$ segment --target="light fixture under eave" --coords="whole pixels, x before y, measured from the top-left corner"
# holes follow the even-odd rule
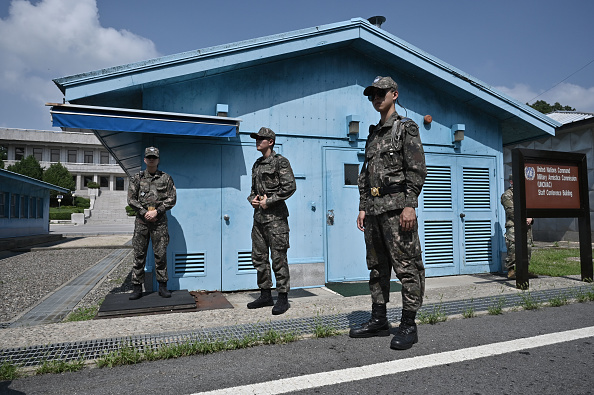
[[[452,136],[452,143],[457,143],[459,144],[464,138],[465,124],[455,124],[451,126]]]
[[[220,117],[227,117],[228,115],[228,104],[217,104],[216,107],[216,115]]]

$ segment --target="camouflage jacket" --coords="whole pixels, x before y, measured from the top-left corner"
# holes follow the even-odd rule
[[[505,226],[506,228],[514,226],[514,212],[513,191],[513,187],[510,187],[502,194],[501,199],[501,203],[505,211],[506,219]]]
[[[365,161],[358,182],[360,197],[359,210],[371,215],[378,215],[388,211],[418,206],[418,197],[421,192],[427,172],[424,153],[417,124],[410,119],[401,117],[395,112],[386,121],[383,125],[371,125],[365,149]],[[396,192],[378,196],[372,196],[372,187],[392,187],[399,185],[405,188],[405,192]]]
[[[251,192],[248,198],[249,203],[257,196],[267,196],[267,210],[260,207],[254,209],[254,219],[258,222],[264,223],[288,217],[289,213],[285,201],[296,192],[296,185],[294,175],[289,160],[273,151],[268,158],[264,158],[263,156],[257,159],[252,168],[252,181]]]
[[[150,206],[155,207],[158,213],[157,220],[167,219],[165,212],[175,206],[176,202],[176,190],[172,177],[158,169],[153,176],[146,170],[138,173],[131,178],[128,191],[128,205],[135,209],[139,218],[143,218]]]

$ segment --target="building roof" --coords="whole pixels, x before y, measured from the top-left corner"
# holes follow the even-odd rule
[[[581,112],[571,111],[556,111],[545,115],[564,125],[575,122],[582,121],[587,119],[594,118],[594,113]]]
[[[342,48],[347,48],[381,60],[439,90],[494,117],[499,123],[505,145],[552,135],[561,124],[528,106],[505,95],[487,84],[436,58],[361,18],[355,18],[348,21],[325,25],[223,45],[207,48],[55,79],[55,83],[65,95],[65,99],[75,103],[79,99],[97,95],[113,93],[115,100],[126,95],[140,96],[143,89],[166,84],[177,83],[213,75],[254,65]]]
[[[41,188],[52,190],[65,193],[71,193],[68,189],[61,187],[23,175],[6,170],[0,168],[0,177],[4,177],[26,183],[34,185]]]

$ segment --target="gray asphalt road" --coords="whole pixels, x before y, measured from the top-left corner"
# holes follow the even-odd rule
[[[592,374],[594,367],[594,301],[553,308],[549,307],[533,311],[508,312],[499,316],[484,316],[467,319],[450,320],[440,324],[419,326],[421,342],[408,351],[395,351],[388,349],[390,338],[352,339],[345,335],[324,339],[312,339],[279,346],[262,346],[248,349],[127,366],[110,369],[88,369],[75,373],[30,377],[0,384],[0,393],[51,394],[190,394],[258,383],[269,382],[262,388],[237,388],[229,391],[236,394],[277,392],[286,388],[286,383],[275,381],[282,378],[296,377],[299,384],[314,379],[302,376],[322,372],[334,372],[335,376],[319,375],[332,383],[291,393],[308,394],[459,394],[550,394],[583,394],[594,393]],[[382,372],[384,365],[373,366],[381,362],[412,369],[401,373]],[[465,349],[457,361],[439,362],[448,352]],[[586,328],[584,337],[569,341],[565,331]],[[368,371],[379,377],[350,381],[355,374]],[[477,358],[474,347],[479,346],[488,354],[500,352],[504,354]],[[435,363],[434,367],[414,368],[413,364],[420,361]],[[538,346],[542,334],[552,343]],[[529,338],[527,345],[517,345],[516,339]]]

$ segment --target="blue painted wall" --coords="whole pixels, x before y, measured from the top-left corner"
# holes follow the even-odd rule
[[[0,172],[0,199],[3,199],[4,207],[0,201],[0,238],[17,237],[49,233],[49,190],[29,183],[9,178]],[[14,211],[11,210],[11,200],[15,199],[16,205]],[[22,197],[24,197],[24,208]]]
[[[328,160],[341,160],[345,163],[360,164],[369,125],[377,123],[379,116],[361,92],[378,75],[390,75],[399,83],[400,103],[407,108],[397,107],[398,112],[411,118],[419,124],[426,153],[438,165],[457,166],[457,158],[467,158],[466,166],[477,158],[488,159],[489,166],[491,211],[485,218],[491,223],[490,262],[474,266],[445,266],[433,275],[443,275],[500,270],[501,228],[498,200],[503,188],[496,179],[501,173],[501,135],[497,120],[478,109],[397,69],[385,65],[382,61],[352,49],[340,49],[317,55],[303,56],[203,77],[181,83],[144,88],[142,97],[143,109],[213,115],[217,103],[229,104],[229,117],[242,118],[238,138],[220,140],[204,138],[185,139],[155,136],[145,137],[145,145],[158,145],[162,153],[160,168],[173,175],[178,191],[178,204],[170,213],[171,241],[169,259],[174,261],[185,254],[194,255],[196,273],[171,276],[170,287],[175,288],[232,290],[255,287],[255,275],[249,264],[250,236],[252,210],[246,199],[249,193],[251,167],[258,154],[249,133],[267,125],[277,133],[277,151],[289,158],[297,178],[297,192],[289,201],[291,236],[289,258],[295,287],[320,286],[327,280],[361,280],[366,278],[363,235],[355,227],[357,190],[352,188],[330,191],[333,178],[342,174],[330,174]],[[353,201],[352,207],[336,209],[336,224],[330,229],[327,220],[329,194]],[[328,278],[328,266],[339,267],[341,261],[360,267],[358,273]],[[347,136],[347,115],[357,115],[361,118],[359,139],[351,142]],[[454,195],[452,212],[441,215],[454,224],[455,233],[462,232],[463,227],[455,224],[464,197]],[[465,138],[459,146],[452,144],[452,124],[465,124]],[[455,240],[453,247],[458,260],[464,261],[466,252]],[[420,221],[432,219],[432,214],[419,209]],[[430,125],[423,125],[423,118],[428,113],[434,118]],[[170,271],[175,270],[174,264],[170,262]]]

